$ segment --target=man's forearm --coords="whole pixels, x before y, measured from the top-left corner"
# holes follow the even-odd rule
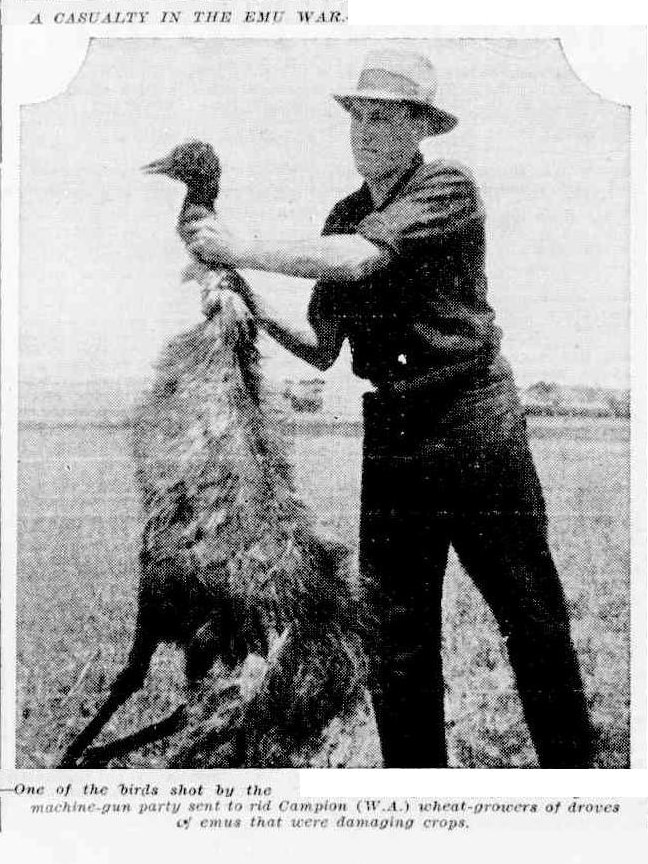
[[[330,367],[333,360],[321,352],[316,344],[312,343],[304,332],[288,325],[284,322],[273,318],[258,319],[260,324],[272,338],[298,358],[323,371]]]
[[[366,277],[385,263],[389,256],[388,251],[378,247],[359,235],[335,235],[308,239],[280,241],[269,241],[256,238],[241,245],[236,255],[236,267],[253,269],[310,279],[328,279],[350,281],[357,281]]]
[[[265,297],[258,291],[251,288],[245,299],[258,324],[276,341],[294,355],[320,370],[324,370],[330,367],[338,353],[333,349],[321,344],[313,331],[297,327],[284,320],[270,305]]]
[[[222,224],[216,216],[211,215],[200,219],[190,218],[179,225],[178,231],[191,252],[206,264],[212,265],[221,264],[240,269],[252,269],[309,279],[327,279],[358,282],[389,262],[391,255],[388,249],[374,244],[359,234],[344,234],[302,238],[270,239],[246,236],[232,231]]]

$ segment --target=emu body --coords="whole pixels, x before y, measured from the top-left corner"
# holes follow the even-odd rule
[[[353,708],[363,696],[364,661],[359,603],[349,580],[346,548],[316,534],[311,515],[297,494],[283,436],[281,415],[261,380],[254,322],[241,296],[226,287],[239,274],[204,272],[202,282],[204,319],[192,329],[170,341],[158,360],[153,385],[137,409],[133,424],[133,448],[145,519],[142,536],[138,609],[134,641],[126,667],[117,678],[103,707],[66,750],[61,766],[98,765],[134,747],[183,729],[172,764],[187,767],[233,767],[295,764],[301,745],[320,734],[332,718]],[[191,704],[153,726],[106,746],[86,749],[118,706],[142,685],[156,647],[162,642],[175,644],[184,649]],[[189,184],[187,200],[203,206],[218,184],[203,188],[208,172],[186,173],[192,149],[200,155],[200,165],[219,163],[209,146],[191,142],[164,160],[165,172]],[[186,174],[172,173],[169,166],[183,164]],[[255,670],[249,656],[263,658]],[[195,189],[195,176],[202,177],[203,187]],[[218,672],[206,677],[218,659]]]

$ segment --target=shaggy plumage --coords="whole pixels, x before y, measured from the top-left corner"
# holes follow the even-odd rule
[[[165,734],[179,733],[170,763],[178,767],[273,767],[307,764],[307,754],[331,720],[357,707],[365,695],[364,605],[350,578],[346,548],[317,534],[311,514],[297,494],[283,434],[286,419],[261,381],[256,325],[242,297],[246,287],[240,275],[230,269],[213,272],[199,265],[193,274],[201,282],[203,321],[168,343],[156,365],[153,385],[143,398],[133,418],[133,449],[145,518],[135,639],[127,664],[95,717],[69,747],[60,765],[92,767]],[[160,642],[175,643],[185,650],[189,703],[152,727],[102,747],[86,748],[119,705],[142,685],[154,650]],[[188,184],[183,214],[191,205],[211,209],[219,188],[220,164],[211,146],[193,141],[176,148],[169,156],[148,165],[147,172],[165,174]]]
[[[148,519],[144,531],[142,593],[162,614],[157,622],[165,638],[187,646],[203,626],[209,629],[207,652],[214,648],[226,667],[220,674],[237,682],[220,693],[218,679],[194,691],[185,742],[174,758],[174,764],[203,768],[221,762],[251,765],[277,764],[294,758],[293,748],[320,732],[333,717],[355,706],[362,693],[364,667],[358,598],[351,586],[344,547],[315,533],[311,516],[296,492],[282,430],[285,418],[261,383],[253,323],[238,295],[220,288],[216,277],[206,300],[212,314],[203,322],[170,342],[158,363],[154,387],[138,409],[133,434],[138,479]],[[193,641],[187,656],[189,678],[194,678],[204,647]],[[251,674],[245,660],[251,652],[265,658],[263,675]]]

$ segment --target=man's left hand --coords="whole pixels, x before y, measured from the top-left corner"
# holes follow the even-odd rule
[[[241,246],[239,238],[229,229],[222,222],[217,216],[211,215],[201,219],[179,225],[179,232],[189,251],[203,262],[210,264],[220,264],[236,268],[239,262],[239,250]]]

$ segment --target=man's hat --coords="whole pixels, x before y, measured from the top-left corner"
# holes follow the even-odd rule
[[[451,131],[456,125],[458,121],[456,117],[438,108],[434,103],[437,87],[437,78],[435,68],[426,56],[407,50],[386,49],[372,51],[367,55],[355,90],[332,95],[348,112],[354,100],[362,99],[395,102],[405,102],[421,106],[427,110],[430,121],[429,135],[439,135]]]

